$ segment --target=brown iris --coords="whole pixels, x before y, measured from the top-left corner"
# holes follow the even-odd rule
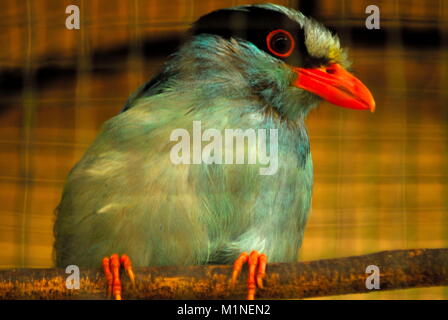
[[[272,31],[268,34],[266,39],[267,43],[268,50],[273,54],[279,57],[285,58],[291,55],[295,47],[295,43],[294,39],[291,34],[287,31],[280,29]]]

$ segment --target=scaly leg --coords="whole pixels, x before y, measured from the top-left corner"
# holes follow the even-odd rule
[[[245,252],[241,253],[239,257],[234,261],[233,271],[231,280],[231,284],[234,285],[236,282],[238,277],[241,272],[242,267],[247,261],[249,270],[248,273],[248,279],[247,283],[248,289],[248,293],[247,300],[254,300],[256,289],[256,287],[263,288],[263,280],[266,273],[267,257],[265,254],[261,254],[254,250],[250,254],[250,255]]]
[[[102,262],[105,275],[108,285],[107,295],[110,299],[112,297],[116,300],[121,300],[121,295],[122,289],[120,277],[120,267],[122,264],[131,281],[134,286],[135,284],[135,278],[130,258],[126,255],[122,255],[120,260],[118,254],[114,254],[109,257],[105,257]]]

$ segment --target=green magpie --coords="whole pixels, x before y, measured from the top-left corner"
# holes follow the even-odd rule
[[[347,71],[349,61],[336,36],[321,24],[295,10],[271,4],[241,6],[214,11],[202,17],[193,24],[188,38],[164,65],[163,70],[131,96],[120,113],[106,122],[98,136],[69,174],[56,212],[55,233],[55,253],[57,266],[64,267],[73,264],[83,267],[96,267],[102,261],[109,287],[108,292],[116,299],[122,299],[119,271],[122,265],[134,282],[133,266],[197,265],[208,264],[234,264],[231,282],[235,283],[243,265],[248,264],[248,299],[254,299],[256,287],[262,287],[267,262],[293,262],[297,260],[311,204],[313,180],[313,168],[309,139],[304,121],[308,113],[323,99],[341,107],[374,111],[375,103],[371,93],[361,81]],[[173,163],[170,155],[176,142],[170,138],[174,130],[181,129],[191,133],[194,121],[199,121],[203,129],[223,133],[226,129],[255,130],[276,130],[278,156],[275,174],[260,175],[261,163]],[[239,149],[247,157],[258,152],[259,144],[255,148]],[[267,151],[274,141],[265,141]]]

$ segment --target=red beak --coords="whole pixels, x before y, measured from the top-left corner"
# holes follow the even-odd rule
[[[369,110],[374,113],[375,107],[375,102],[371,93],[367,87],[357,78],[343,68],[338,64],[332,64],[325,68],[315,68],[311,69],[299,68],[293,68],[293,70],[298,76],[293,85],[311,92],[321,97],[331,103],[342,107],[354,109]]]

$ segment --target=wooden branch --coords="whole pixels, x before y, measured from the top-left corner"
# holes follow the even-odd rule
[[[269,264],[264,289],[257,289],[256,298],[262,299],[302,298],[353,293],[365,293],[379,290],[367,290],[365,283],[367,277],[366,270],[367,265],[377,265],[380,270],[380,290],[386,290],[417,287],[440,286],[448,286],[448,249],[415,249],[407,250],[386,251],[367,255],[307,262]],[[228,265],[204,265],[202,266],[174,267],[154,267],[136,268],[136,287],[132,287],[126,275],[122,274],[123,299],[245,299],[247,274],[243,272],[237,285],[231,290],[228,281],[232,267]],[[100,267],[99,269],[80,270],[80,289],[67,289],[65,283],[67,276],[64,269],[13,269],[0,271],[0,299],[106,299],[106,283]]]

